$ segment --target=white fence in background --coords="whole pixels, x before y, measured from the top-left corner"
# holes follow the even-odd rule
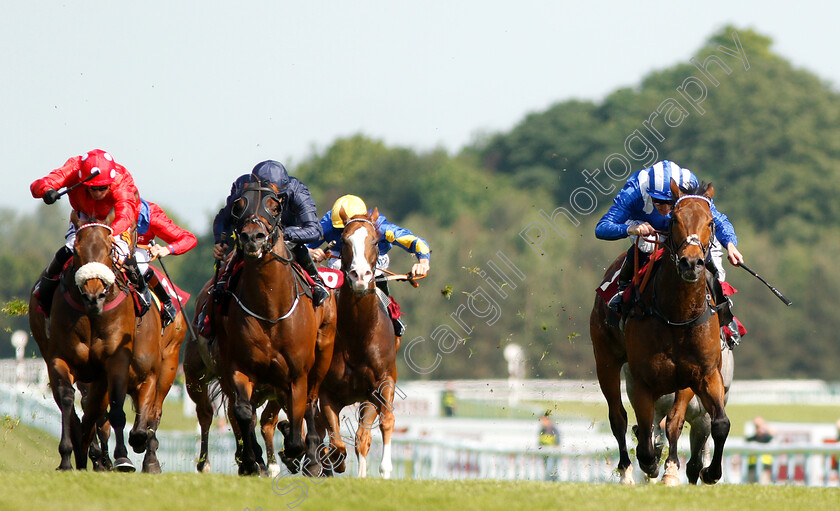
[[[402,438],[395,436],[392,449],[394,470],[393,477],[397,479],[465,479],[546,480],[615,483],[617,479],[614,468],[619,456],[614,449],[570,449],[564,448],[548,450],[526,449],[507,449],[468,445],[437,439]],[[764,455],[771,455],[773,460],[768,470],[773,483],[815,486],[838,486],[837,459],[840,455],[840,445],[817,445],[791,444],[763,446],[734,441],[726,444],[723,483],[746,484],[750,457],[757,462],[757,472],[763,471]],[[50,393],[27,386],[12,386],[0,383],[0,416],[19,417],[22,423],[45,431],[56,438],[60,435],[60,415]],[[194,433],[161,432],[157,433],[160,443],[158,457],[165,472],[194,472],[198,450],[198,435]],[[213,472],[235,474],[233,435],[213,432],[210,437],[210,461]],[[368,462],[370,476],[377,477],[382,446],[375,431]],[[356,476],[358,468],[352,445],[348,445],[347,469],[343,476]],[[141,466],[143,456],[130,452],[129,456],[137,467]],[[281,448],[281,437],[277,434],[276,447]],[[644,480],[637,468],[637,481]],[[54,461],[58,464],[57,441]],[[684,468],[686,453],[682,454]]]

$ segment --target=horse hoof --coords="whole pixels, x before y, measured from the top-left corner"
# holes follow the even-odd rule
[[[279,464],[275,463],[270,463],[267,468],[267,473],[268,477],[272,478],[272,479],[279,475],[281,471]]]
[[[130,459],[126,457],[115,458],[114,468],[120,472],[126,472],[128,473],[137,471]]]
[[[159,462],[156,461],[152,463],[144,464],[143,469],[143,473],[154,474],[158,474],[162,473],[162,471]]]
[[[716,477],[710,474],[710,472],[707,468],[703,468],[700,473],[700,477],[704,484],[711,485],[716,484],[720,478],[720,476]]]
[[[144,431],[142,432],[131,432],[129,436],[129,443],[131,446],[135,453],[139,454],[145,452],[146,445],[148,438],[148,434]]]
[[[635,486],[635,481],[632,468],[628,468],[623,470],[619,470],[620,474],[620,484],[630,486]]]
[[[211,473],[211,469],[210,464],[209,462],[201,462],[196,465],[197,474],[198,473]]]
[[[242,476],[260,475],[260,469],[258,464],[254,461],[249,463],[243,463],[240,465],[238,473]]]
[[[669,475],[665,474],[662,478],[661,482],[664,486],[673,487],[679,486],[680,482],[678,477],[673,475]]]

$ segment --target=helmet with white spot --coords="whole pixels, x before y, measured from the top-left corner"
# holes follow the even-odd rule
[[[84,183],[87,186],[103,186],[110,185],[114,180],[116,176],[116,164],[113,158],[109,153],[99,149],[94,149],[83,155],[78,175],[81,182],[93,174],[98,172],[97,176]]]

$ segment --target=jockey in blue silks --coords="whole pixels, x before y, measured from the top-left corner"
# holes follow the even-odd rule
[[[653,251],[656,245],[646,241],[641,237],[653,235],[656,231],[668,231],[673,203],[669,184],[672,179],[683,189],[698,186],[698,178],[689,170],[681,167],[669,160],[663,160],[648,168],[640,170],[629,177],[625,185],[619,192],[609,210],[599,221],[595,229],[597,239],[612,240],[622,239],[631,236],[638,245],[646,260]],[[722,265],[722,246],[726,247],[730,264],[737,265],[745,260],[737,248],[737,238],[734,228],[726,215],[718,211],[711,202],[711,211],[715,225],[715,238],[710,251],[713,264],[712,272],[721,280],[725,280],[725,271]],[[635,250],[630,246],[619,274],[619,292],[610,300],[609,307],[619,313],[623,291],[628,287],[632,277]]]
[[[353,195],[345,195],[336,200],[332,209],[325,214],[319,222],[323,231],[323,237],[316,242],[309,245],[312,250],[312,256],[316,263],[328,259],[327,265],[336,269],[340,268],[341,262],[337,257],[341,254],[341,239],[345,225],[339,213],[343,208],[347,218],[369,213],[367,207],[362,199]],[[387,269],[389,265],[389,258],[388,253],[395,244],[415,256],[418,260],[411,269],[410,276],[415,277],[421,277],[427,274],[430,268],[430,248],[424,239],[417,236],[409,230],[387,221],[386,217],[380,213],[376,221],[376,227],[379,237],[378,241],[379,257],[376,264],[377,268],[376,275],[381,275],[383,269]],[[405,325],[400,319],[394,319],[395,334],[400,337],[404,334]],[[335,242],[330,251],[335,257],[329,258],[322,249],[317,248],[324,242]],[[387,281],[381,280],[375,283],[386,295],[390,297]]]
[[[246,184],[252,181],[269,182],[277,186],[279,195],[283,201],[281,217],[285,241],[292,245],[290,249],[295,259],[317,284],[313,288],[313,303],[317,308],[328,296],[328,292],[309,254],[306,245],[321,238],[323,233],[318,219],[316,206],[306,185],[297,179],[289,176],[284,166],[279,161],[267,160],[256,165],[251,173],[240,176],[233,184],[225,205],[219,212],[213,221],[214,241],[214,258],[221,260],[224,256],[227,236],[233,232],[232,206],[239,198]],[[226,272],[233,266],[230,262],[226,267]],[[220,283],[225,279],[219,278]]]

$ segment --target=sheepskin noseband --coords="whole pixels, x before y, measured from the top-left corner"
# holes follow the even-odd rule
[[[94,279],[98,279],[102,280],[106,287],[111,286],[115,280],[115,275],[111,269],[103,263],[95,262],[91,262],[85,264],[76,271],[75,278],[75,282],[78,287],[82,287],[88,280]]]

